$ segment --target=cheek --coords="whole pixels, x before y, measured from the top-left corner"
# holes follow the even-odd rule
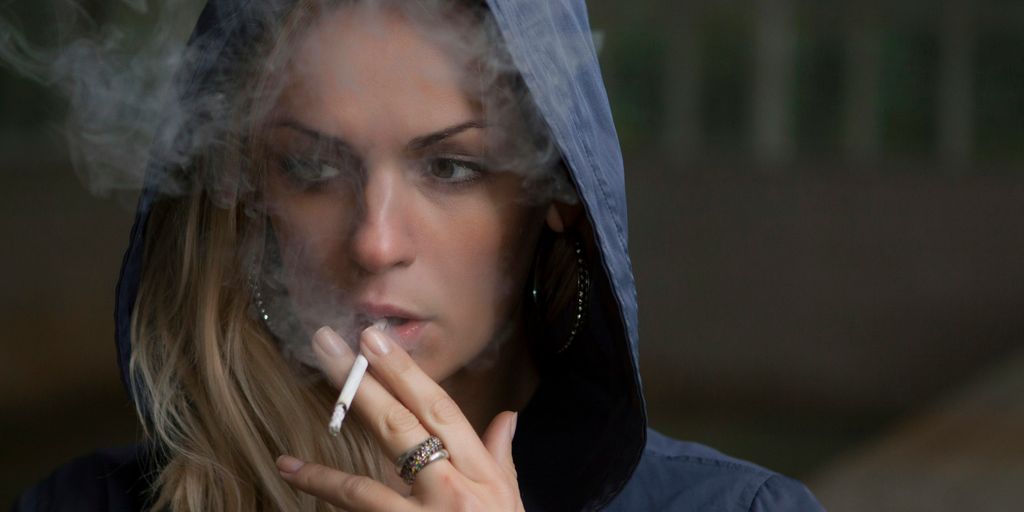
[[[436,257],[446,270],[441,280],[451,314],[456,317],[467,335],[475,339],[489,339],[505,320],[519,300],[530,261],[533,236],[530,212],[518,205],[497,209],[490,203],[479,209],[470,209],[473,213],[462,216],[457,229],[449,229],[445,236],[436,238],[433,243],[437,245]]]
[[[284,192],[268,195],[268,211],[285,270],[292,274],[328,277],[332,272],[333,266],[328,263],[336,260],[351,221],[349,213],[339,206],[341,202],[329,197],[319,198],[300,197]]]

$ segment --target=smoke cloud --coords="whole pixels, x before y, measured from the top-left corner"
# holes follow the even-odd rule
[[[54,90],[67,100],[67,115],[63,125],[74,169],[92,193],[103,195],[120,190],[139,190],[163,119],[173,122],[177,103],[173,94],[172,77],[185,61],[185,39],[201,5],[195,0],[170,0],[159,3],[156,11],[144,0],[125,0],[107,9],[109,16],[121,18],[124,23],[101,25],[77,4],[71,2],[52,4],[49,19],[30,33],[9,11],[0,13],[0,64]],[[164,125],[164,132],[174,128]]]
[[[197,0],[165,0],[156,4],[141,0],[122,0],[102,25],[71,1],[60,6],[51,44],[30,33],[9,14],[0,14],[0,64],[59,92],[68,102],[64,129],[75,170],[91,192],[102,195],[121,190],[138,191],[145,187],[164,197],[193,193],[199,186],[222,207],[240,199],[255,201],[243,210],[254,219],[267,214],[267,205],[259,203],[258,174],[251,170],[267,166],[247,145],[254,129],[274,107],[285,82],[281,72],[304,72],[289,61],[288,34],[303,34],[303,17],[295,15],[293,2],[286,0],[257,1],[219,0],[204,29],[186,39],[205,1]],[[466,91],[478,95],[483,116],[498,134],[494,157],[504,165],[498,171],[522,173],[525,190],[523,199],[537,205],[552,200],[575,203],[575,192],[560,164],[560,154],[502,42],[495,23],[464,7],[475,2],[364,0],[360,12],[368,16],[399,12],[467,70]],[[261,269],[250,282],[260,292],[269,327],[283,343],[283,350],[303,362],[312,362],[308,338],[308,324],[330,324],[354,342],[353,332],[371,322],[351,312],[343,290],[310,269],[289,268],[272,232],[252,243],[252,267]],[[288,293],[298,289],[317,300],[298,309]],[[316,11],[353,1],[297,3]],[[199,162],[224,167],[205,172],[193,172]]]

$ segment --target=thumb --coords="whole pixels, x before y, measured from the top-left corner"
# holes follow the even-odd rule
[[[505,411],[497,415],[492,421],[484,433],[483,438],[484,445],[501,467],[515,475],[515,468],[512,456],[512,443],[518,418],[518,412]]]

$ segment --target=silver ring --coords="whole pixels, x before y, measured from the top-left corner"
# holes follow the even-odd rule
[[[442,449],[437,452],[433,453],[424,464],[424,467],[429,464],[440,460],[449,458],[449,453],[446,449]]]
[[[426,440],[404,453],[396,459],[396,468],[399,475],[407,485],[413,485],[417,474],[428,465],[436,461],[449,458],[449,454],[438,437],[432,436]]]

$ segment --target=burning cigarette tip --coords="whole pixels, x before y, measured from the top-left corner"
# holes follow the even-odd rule
[[[330,434],[333,436],[339,435],[343,421],[344,421],[347,411],[347,407],[343,404],[337,404],[330,420],[329,427]]]
[[[343,421],[350,407],[368,366],[368,362],[365,356],[359,354],[355,359],[353,366],[341,390],[329,424],[329,430],[334,436],[339,432]]]

